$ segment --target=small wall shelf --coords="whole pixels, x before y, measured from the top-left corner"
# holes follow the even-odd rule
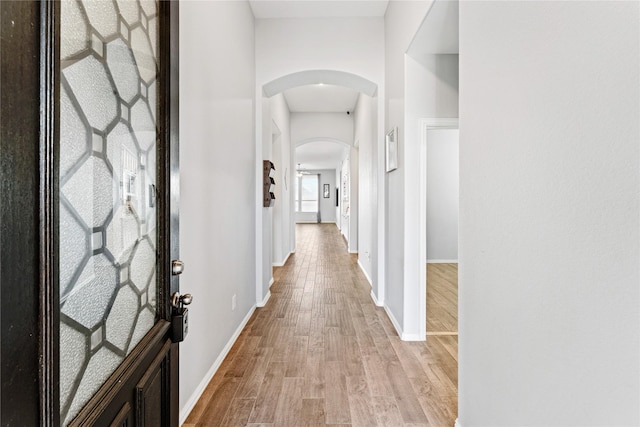
[[[274,192],[275,186],[275,181],[272,175],[275,171],[275,167],[273,163],[268,160],[263,160],[263,207],[273,207],[275,203],[275,196]]]

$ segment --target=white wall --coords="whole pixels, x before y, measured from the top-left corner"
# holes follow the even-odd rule
[[[358,249],[359,253],[358,262],[371,282],[377,276],[373,269],[372,258],[377,252],[375,237],[376,232],[374,228],[377,222],[377,182],[376,178],[378,173],[377,162],[376,113],[374,105],[375,100],[366,95],[360,94],[354,113],[354,141],[358,144],[359,163],[360,167],[358,192],[360,208],[358,212]]]
[[[272,122],[272,127],[276,127],[279,134],[274,145],[272,142],[273,159],[276,168],[275,177],[276,184],[275,189],[276,201],[272,211],[272,264],[281,266],[294,248],[291,245],[291,229],[290,225],[292,221],[291,214],[292,208],[291,201],[293,194],[293,180],[295,176],[293,171],[291,159],[290,114],[287,104],[282,93],[270,98],[270,110]]]
[[[259,192],[259,198],[256,202],[258,211],[255,216],[261,221],[261,231],[259,240],[257,237],[258,244],[262,247],[260,258],[256,253],[256,259],[261,259],[261,263],[256,265],[261,271],[257,288],[256,303],[263,301],[269,297],[270,293],[269,289],[273,278],[273,270],[274,254],[272,250],[273,220],[273,207],[264,207],[262,203],[263,181],[263,160],[269,160],[273,158],[273,141],[274,124],[271,112],[271,100],[263,97],[260,102],[263,106],[262,127],[261,140],[264,141],[261,152],[258,156],[256,167],[256,180],[260,181]]]
[[[356,74],[375,83],[381,83],[383,74],[383,59],[381,55],[384,46],[383,19],[376,17],[369,18],[267,19],[256,20],[256,60],[258,85],[262,85],[280,77],[303,70],[337,70]]]
[[[340,205],[342,197],[341,192],[341,165],[340,167],[336,169],[335,180],[337,186],[339,190],[338,199],[338,203],[336,207],[335,206],[336,214],[336,223],[339,229],[341,230],[342,228],[341,209]]]
[[[487,426],[640,426],[640,324],[639,320],[640,246],[640,83],[640,14],[638,2],[460,2],[460,182],[459,422],[462,427]]]
[[[459,195],[459,129],[431,129],[427,133],[427,262],[458,262],[458,217]]]
[[[189,336],[180,346],[180,409],[184,417],[197,392],[226,345],[255,303],[255,275],[252,266],[255,260],[255,211],[256,195],[254,191],[254,109],[255,79],[253,18],[248,2],[217,1],[213,2],[182,2],[180,6],[180,149],[181,174],[180,239],[181,256],[185,263],[185,271],[181,278],[181,291],[194,294],[194,301],[190,308]],[[237,294],[237,309],[231,311],[231,297]],[[220,67],[220,58],[224,58],[225,66]]]
[[[329,169],[327,170],[308,170],[308,174],[315,174],[319,175],[319,184],[320,196],[319,203],[321,222],[326,223],[336,223],[336,218],[335,201],[336,197],[335,193],[336,183],[335,179],[336,175],[336,169]],[[299,212],[295,213],[296,222],[317,222],[317,216],[315,213],[311,215]],[[330,188],[330,198],[323,198],[323,188],[324,184],[329,184]]]
[[[347,241],[349,240],[349,231],[350,221],[351,203],[350,199],[351,195],[350,189],[350,185],[345,185],[345,181],[350,181],[350,162],[349,158],[350,154],[346,153],[339,169],[340,198],[339,203],[340,231]]]
[[[404,114],[405,80],[405,54],[431,3],[426,1],[390,1],[385,16],[385,86],[385,109],[384,132],[398,126],[399,165],[398,169],[383,176],[379,183],[382,210],[378,214],[384,222],[384,228],[380,236],[385,254],[386,264],[379,272],[384,275],[385,288],[383,296],[378,295],[379,301],[385,305],[397,328],[403,329],[405,309],[404,262],[405,251],[404,246],[404,141],[405,137]],[[383,138],[379,143],[379,166],[384,165]]]
[[[356,148],[351,148],[349,156],[350,184],[350,209],[349,222],[348,249],[349,253],[358,253],[359,221],[358,223],[360,209],[359,202],[359,150]]]
[[[294,144],[309,140],[318,139],[334,139],[352,145],[354,134],[354,115],[343,113],[291,113],[291,139]]]
[[[340,229],[347,242],[349,253],[358,253],[358,225],[359,200],[358,196],[359,178],[358,150],[352,147],[345,155],[340,167],[340,190],[339,213],[340,217],[339,221]],[[348,209],[345,209],[345,195],[348,199]],[[344,183],[347,182],[346,188]]]

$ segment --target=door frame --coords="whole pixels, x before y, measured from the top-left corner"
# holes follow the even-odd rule
[[[50,78],[55,72],[41,76],[41,57],[50,54],[50,46],[41,43],[40,31],[52,32],[56,29],[42,28],[41,23],[55,6],[53,2],[41,5],[34,1],[2,1],[0,5],[0,48],[2,52],[0,89],[2,93],[0,100],[0,182],[2,196],[0,200],[0,323],[1,399],[0,424],[55,426],[58,419],[47,417],[54,394],[50,387],[57,383],[56,373],[48,370],[55,350],[41,338],[50,325],[56,321],[56,313],[51,313],[46,322],[39,322],[40,314],[47,311],[43,303],[54,289],[47,288],[48,279],[53,273],[40,265],[49,248],[41,246],[40,241],[47,234],[51,212],[41,210],[45,194],[40,192],[39,164],[46,164],[52,157],[52,153],[39,151],[44,141],[51,141],[55,135],[49,135],[41,130],[50,116],[40,115],[39,110],[47,105],[54,97],[42,92],[40,84],[42,78]]]
[[[0,207],[0,285],[1,299],[0,346],[2,365],[1,405],[0,424],[30,424],[51,427],[60,426],[59,379],[59,333],[58,200],[60,69],[60,1],[23,1],[0,1],[2,46],[2,111],[3,127],[0,139],[0,164],[7,175],[2,175],[2,199]],[[159,1],[160,26],[169,29],[160,34],[160,51],[168,51],[159,69],[159,81],[164,82],[159,95],[160,116],[166,119],[158,123],[159,133],[170,146],[160,151],[159,164],[164,164],[164,173],[158,175],[158,180],[163,180],[165,191],[157,197],[164,202],[158,216],[169,225],[169,236],[160,229],[158,252],[158,276],[165,282],[158,296],[158,312],[160,320],[142,341],[169,329],[171,310],[169,295],[179,290],[179,277],[170,275],[170,260],[179,258],[179,205],[179,144],[178,76],[179,64],[178,20],[179,2]],[[167,344],[170,363],[167,374],[171,426],[178,426],[179,408],[178,381],[179,355],[178,344]],[[116,385],[118,372],[134,368],[135,349],[106,383]],[[101,389],[88,405],[102,406],[107,393]]]
[[[428,130],[445,129],[459,129],[459,118],[425,118],[420,121],[421,132],[420,151],[419,212],[419,220],[418,235],[420,240],[419,247],[419,273],[420,295],[419,312],[420,326],[419,333],[421,337],[426,337],[427,332],[426,328],[427,312],[426,308],[427,292],[427,269],[426,265],[427,261],[427,156]]]

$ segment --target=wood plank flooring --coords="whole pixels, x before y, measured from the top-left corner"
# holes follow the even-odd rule
[[[457,313],[458,307],[458,264],[450,263],[428,263],[427,268],[427,334],[458,333]]]
[[[257,309],[186,421],[184,427],[239,426],[280,426],[287,427],[310,426],[411,426],[452,427],[457,413],[457,336],[429,336],[426,342],[404,342],[400,340],[384,310],[374,305],[370,296],[370,286],[357,265],[357,257],[348,254],[338,229],[332,224],[305,224],[296,226],[297,250],[284,267],[276,269],[269,302],[264,308]]]

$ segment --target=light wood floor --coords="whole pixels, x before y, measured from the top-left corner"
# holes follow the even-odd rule
[[[458,333],[457,313],[458,305],[458,265],[451,263],[444,263],[440,264],[427,264],[427,334],[450,333]]]
[[[269,303],[256,311],[183,426],[282,426],[287,427],[310,426],[453,426],[457,412],[457,336],[432,336],[425,342],[401,342],[383,309],[375,306],[370,297],[370,287],[357,265],[357,258],[348,254],[338,229],[333,224],[297,225],[297,252],[276,273]]]

